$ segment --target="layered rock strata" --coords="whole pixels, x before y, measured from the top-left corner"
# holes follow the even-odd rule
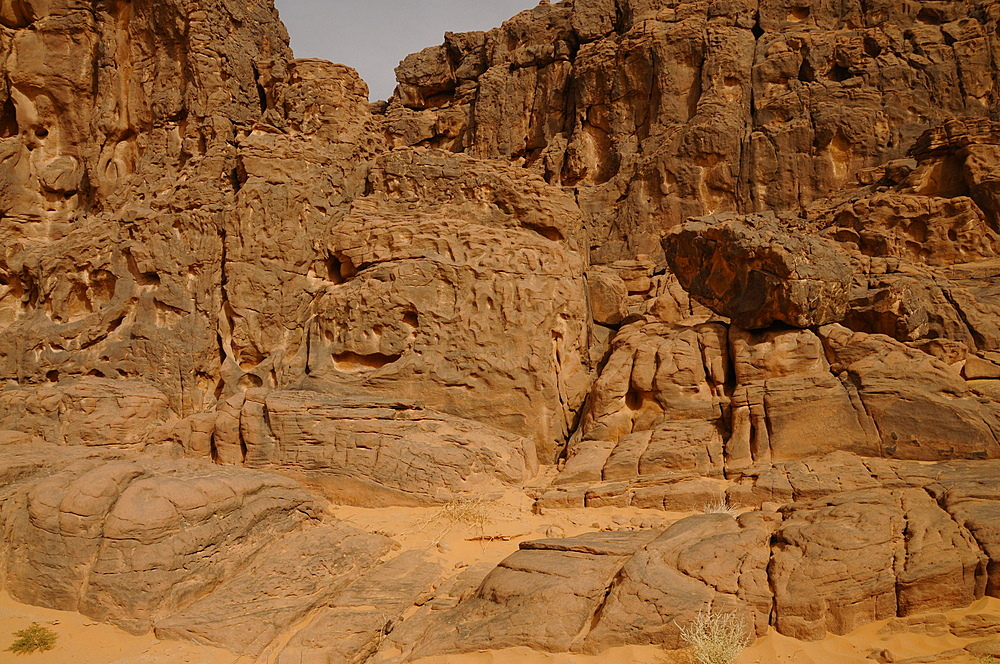
[[[570,0],[525,11],[493,31],[458,34],[401,62],[393,98],[369,105],[365,84],[346,66],[292,58],[284,30],[269,2],[23,2],[0,4],[0,527],[0,583],[16,599],[87,614],[131,630],[208,643],[271,661],[380,662],[517,645],[545,651],[593,653],[628,643],[681,647],[680,627],[701,611],[737,612],[749,629],[814,640],[875,621],[955,608],[1000,591],[996,465],[1000,455],[1000,182],[999,9],[989,2],[828,3],[804,0]],[[667,525],[528,541],[493,569],[446,570],[434,557],[329,517],[327,500],[369,507],[455,504],[517,492],[539,512],[590,507],[707,511]]]

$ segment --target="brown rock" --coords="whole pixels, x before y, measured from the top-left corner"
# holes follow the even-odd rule
[[[956,370],[933,357],[882,336],[853,333],[840,326],[827,326],[819,331],[831,360],[831,369],[838,374],[844,372],[847,383],[855,386],[858,396],[881,436],[884,455],[926,460],[957,458],[996,458],[1000,451],[994,432],[999,431],[994,404],[981,402],[973,396]]]
[[[732,319],[733,323],[749,329],[766,327],[775,322],[783,322],[796,327],[807,327],[840,321],[846,313],[852,273],[850,263],[834,243],[805,234],[785,230],[774,217],[736,217],[729,215],[689,222],[665,237],[663,243],[671,269],[691,295],[719,314]]]
[[[220,373],[216,323],[222,307],[223,256],[219,214],[234,201],[235,138],[260,116],[268,102],[266,87],[290,57],[286,34],[269,2],[234,6],[218,0],[191,6],[169,0],[151,5],[110,4],[92,10],[69,2],[27,3],[6,7],[0,60],[5,82],[1,88],[4,166],[0,171],[0,216],[4,240],[0,264],[0,376],[27,384],[71,376],[123,377],[153,382],[168,398],[173,411],[186,415],[212,405]]]
[[[389,390],[403,398],[418,398],[431,407],[535,438],[540,461],[551,462],[570,428],[588,383],[587,321],[582,261],[562,246],[529,230],[495,229],[428,213],[413,212],[401,206],[371,198],[357,202],[331,240],[332,251],[349,270],[345,282],[327,284],[311,318],[309,375],[356,390]]]
[[[624,280],[612,272],[595,268],[588,272],[587,276],[589,301],[594,322],[605,325],[618,325],[628,313],[628,293]]]
[[[326,606],[361,575],[370,570],[392,549],[392,540],[339,524],[314,528],[284,536],[260,552],[250,564],[209,594],[167,618],[155,622],[155,632],[158,638],[173,638],[213,644],[243,654],[259,656],[265,648],[318,608]]]
[[[596,623],[583,644],[584,651],[597,652],[617,645],[655,643],[673,649],[684,647],[679,626],[691,621],[699,611],[738,612],[761,632],[766,630],[770,596],[767,579],[768,549],[774,519],[748,517],[737,520],[728,515],[700,515],[677,522],[630,559],[614,582]]]
[[[344,502],[368,505],[417,504],[446,501],[459,494],[501,492],[506,486],[521,486],[538,471],[533,441],[468,420],[421,408],[418,404],[369,396],[340,397],[307,391],[270,392],[255,390],[248,393],[240,415],[238,444],[245,448],[244,465],[293,475],[325,494]],[[239,452],[220,449],[220,455],[231,458]]]
[[[20,601],[84,613],[93,618],[112,622],[133,633],[145,633],[153,623],[204,595],[237,570],[271,540],[316,518],[321,505],[290,480],[239,469],[224,469],[205,463],[145,460],[137,461],[83,460],[49,476],[32,481],[3,510],[10,555],[6,562],[6,590]]]
[[[892,616],[964,606],[981,596],[985,588],[983,556],[975,540],[922,490],[910,489],[890,492],[868,491],[841,494],[809,504],[786,507],[787,517],[778,530],[770,576],[775,595],[776,627],[783,634],[811,640],[822,638],[829,632],[842,635],[864,624]]]
[[[489,574],[475,594],[452,610],[427,618],[419,624],[420,639],[413,647],[410,657],[417,658],[430,655],[521,646],[552,652],[567,651],[603,600],[608,585],[631,555],[658,533],[646,532],[591,533],[574,538],[527,542]]]
[[[403,614],[428,593],[441,574],[441,566],[421,551],[409,551],[402,554],[355,580],[291,639],[278,655],[277,664],[295,664],[314,661],[341,662],[348,664],[358,664],[366,661],[381,645],[403,618]]]
[[[539,6],[484,34],[448,35],[444,46],[407,58],[397,72],[403,84],[389,105],[386,130],[404,142],[443,145],[489,158],[520,160],[552,182],[576,187],[587,220],[596,263],[608,263],[640,253],[657,254],[660,233],[692,217],[726,211],[794,210],[845,186],[860,172],[898,157],[925,129],[952,115],[987,116],[997,93],[990,74],[995,16],[968,2],[926,6],[812,5],[695,2],[676,7],[636,0],[620,3],[589,0]],[[399,116],[417,99],[426,116],[424,132],[407,132]],[[458,140],[436,118],[458,113],[467,129]],[[993,136],[976,116],[951,132]],[[982,179],[980,201],[996,190],[995,179]],[[984,157],[968,171],[987,175],[991,156]],[[933,141],[939,146],[949,138],[943,133]]]
[[[964,615],[950,622],[948,628],[951,633],[961,638],[972,638],[997,635],[1000,631],[1000,615],[984,613],[974,613],[972,614]]]
[[[100,446],[138,444],[150,432],[165,422],[176,419],[166,396],[152,384],[136,380],[116,380],[86,377],[50,384],[0,389],[0,427],[20,431],[54,444]]]
[[[874,456],[880,455],[879,434],[861,408],[853,389],[832,375],[820,339],[809,330],[772,330],[752,332],[731,327],[729,337],[737,384],[732,403],[732,434],[727,443],[727,468],[744,469],[750,464],[816,456],[838,449]]]

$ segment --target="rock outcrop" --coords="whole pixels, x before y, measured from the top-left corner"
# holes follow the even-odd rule
[[[702,611],[734,613],[753,631],[815,640],[888,618],[895,626],[1000,593],[1000,121],[1000,6],[979,0],[833,3],[804,0],[567,0],[522,12],[495,30],[457,34],[402,61],[393,98],[370,105],[366,86],[349,66],[295,58],[270,0],[75,4],[22,0],[0,4],[0,581],[14,599],[83,613],[139,633],[209,643],[267,661],[379,663],[513,646],[590,655],[621,644],[683,646],[680,629]],[[329,509],[461,507],[511,494],[539,514],[591,507],[659,510],[631,527],[561,535],[556,527],[517,534],[518,551],[467,567],[446,561],[446,546],[414,548],[332,517]],[[941,628],[981,637],[998,621],[986,617]]]

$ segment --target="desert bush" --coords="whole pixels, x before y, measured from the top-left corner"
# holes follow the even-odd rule
[[[54,648],[57,634],[50,629],[33,622],[29,627],[15,632],[16,639],[6,650],[18,654],[26,654],[38,651],[46,651]]]
[[[752,638],[744,622],[734,613],[715,613],[704,611],[698,613],[694,621],[680,628],[680,636],[690,647],[694,664],[732,664],[739,653],[750,645]]]
[[[736,514],[737,509],[728,503],[725,498],[719,498],[711,502],[705,504],[702,509],[702,512],[708,514],[715,514],[719,513],[728,514]]]
[[[430,517],[420,522],[415,532],[428,532],[433,534],[433,543],[437,543],[456,527],[462,527],[476,531],[481,538],[485,537],[486,528],[491,525],[504,514],[504,507],[499,500],[475,496],[456,497],[446,503]]]

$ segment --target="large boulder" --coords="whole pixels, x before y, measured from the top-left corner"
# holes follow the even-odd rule
[[[212,590],[274,539],[320,519],[323,505],[291,480],[248,470],[220,468],[203,462],[150,460],[107,460],[83,459],[57,472],[30,481],[4,503],[2,512],[6,550],[5,589],[18,601],[78,612],[119,625],[132,633],[145,633],[157,619],[167,616]]]
[[[415,505],[447,501],[463,494],[502,493],[506,488],[522,486],[536,474],[538,467],[534,441],[472,421],[424,408],[418,403],[382,398],[371,395],[338,396],[304,390],[273,392],[254,390],[247,394],[238,413],[238,421],[216,431],[216,452],[221,458],[250,467],[291,475],[337,501],[374,506],[389,504]]]
[[[663,238],[663,247],[672,270],[691,295],[720,315],[730,318],[734,324],[751,329],[764,328],[778,321],[798,328],[839,322],[847,312],[852,275],[851,263],[837,244],[788,227],[773,216],[721,216],[688,222]]]

